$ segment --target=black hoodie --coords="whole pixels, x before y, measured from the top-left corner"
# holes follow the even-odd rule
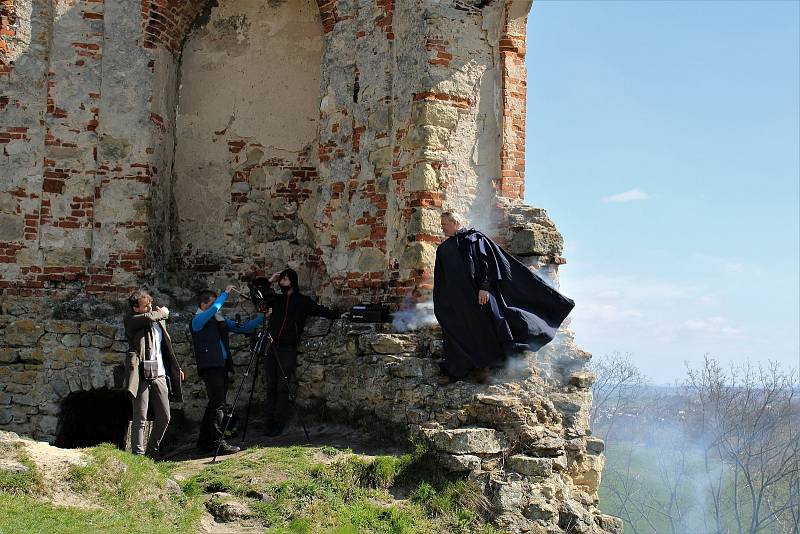
[[[284,276],[288,277],[294,291],[290,294],[283,293],[277,298],[272,310],[269,326],[269,331],[276,346],[296,346],[300,339],[308,316],[319,316],[334,319],[338,318],[340,314],[316,303],[309,297],[300,293],[297,273],[292,269],[286,269],[281,273],[279,280]]]

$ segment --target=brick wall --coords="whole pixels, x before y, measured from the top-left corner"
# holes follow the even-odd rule
[[[140,282],[191,279],[195,285],[218,284],[246,273],[265,273],[289,264],[300,269],[302,278],[327,299],[350,303],[366,297],[393,303],[426,297],[431,288],[431,267],[439,234],[437,214],[444,208],[466,212],[478,226],[489,228],[504,220],[504,212],[489,214],[499,199],[522,199],[524,178],[525,50],[525,7],[497,2],[396,3],[391,0],[370,0],[341,4],[334,0],[312,2],[324,43],[320,63],[318,133],[315,147],[296,153],[247,161],[255,149],[266,153],[270,147],[257,135],[237,136],[234,127],[219,136],[224,146],[220,160],[231,166],[218,199],[228,212],[220,221],[230,240],[244,243],[217,253],[187,243],[177,230],[180,213],[174,208],[176,108],[182,98],[178,70],[185,43],[193,31],[209,32],[232,50],[242,46],[236,34],[222,36],[235,2],[143,0],[136,14],[124,0],[79,0],[53,4],[4,1],[0,6],[0,58],[10,89],[0,100],[0,141],[12,175],[0,206],[0,260],[0,286],[14,292],[53,292],[124,293]],[[274,232],[266,236],[252,229],[261,224],[257,216],[243,224],[240,214],[266,211]],[[37,67],[15,74],[14,61],[22,54]],[[260,173],[282,176],[271,183],[255,183]]]

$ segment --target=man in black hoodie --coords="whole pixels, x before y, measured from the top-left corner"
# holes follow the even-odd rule
[[[281,434],[288,418],[289,404],[289,389],[288,378],[292,375],[297,363],[297,354],[296,347],[299,342],[308,316],[320,316],[335,320],[340,314],[316,303],[308,296],[301,294],[298,282],[298,274],[292,269],[288,268],[283,271],[273,274],[269,279],[270,284],[277,282],[281,293],[271,310],[271,318],[269,330],[273,340],[267,355],[266,362],[267,395],[266,404],[267,436],[277,436]]]

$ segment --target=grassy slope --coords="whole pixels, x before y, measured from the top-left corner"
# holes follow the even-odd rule
[[[250,505],[267,532],[328,533],[496,532],[476,513],[487,505],[478,490],[466,481],[454,479],[437,470],[423,449],[403,456],[362,457],[328,447],[289,447],[253,448],[217,464],[208,466],[184,482],[182,493],[167,492],[167,478],[181,465],[172,463],[156,464],[145,458],[135,457],[104,445],[87,450],[91,460],[86,467],[72,467],[64,484],[100,508],[83,510],[55,506],[36,498],[47,493],[33,464],[26,475],[0,476],[0,533],[75,532],[100,531],[110,533],[129,533],[133,524],[139,532],[192,532],[196,530],[207,493],[224,490]],[[392,493],[408,495],[408,499],[396,500]]]

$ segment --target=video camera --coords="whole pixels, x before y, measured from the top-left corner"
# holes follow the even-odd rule
[[[264,313],[275,305],[280,296],[272,288],[268,279],[264,277],[257,277],[247,282],[250,300],[259,312]]]

